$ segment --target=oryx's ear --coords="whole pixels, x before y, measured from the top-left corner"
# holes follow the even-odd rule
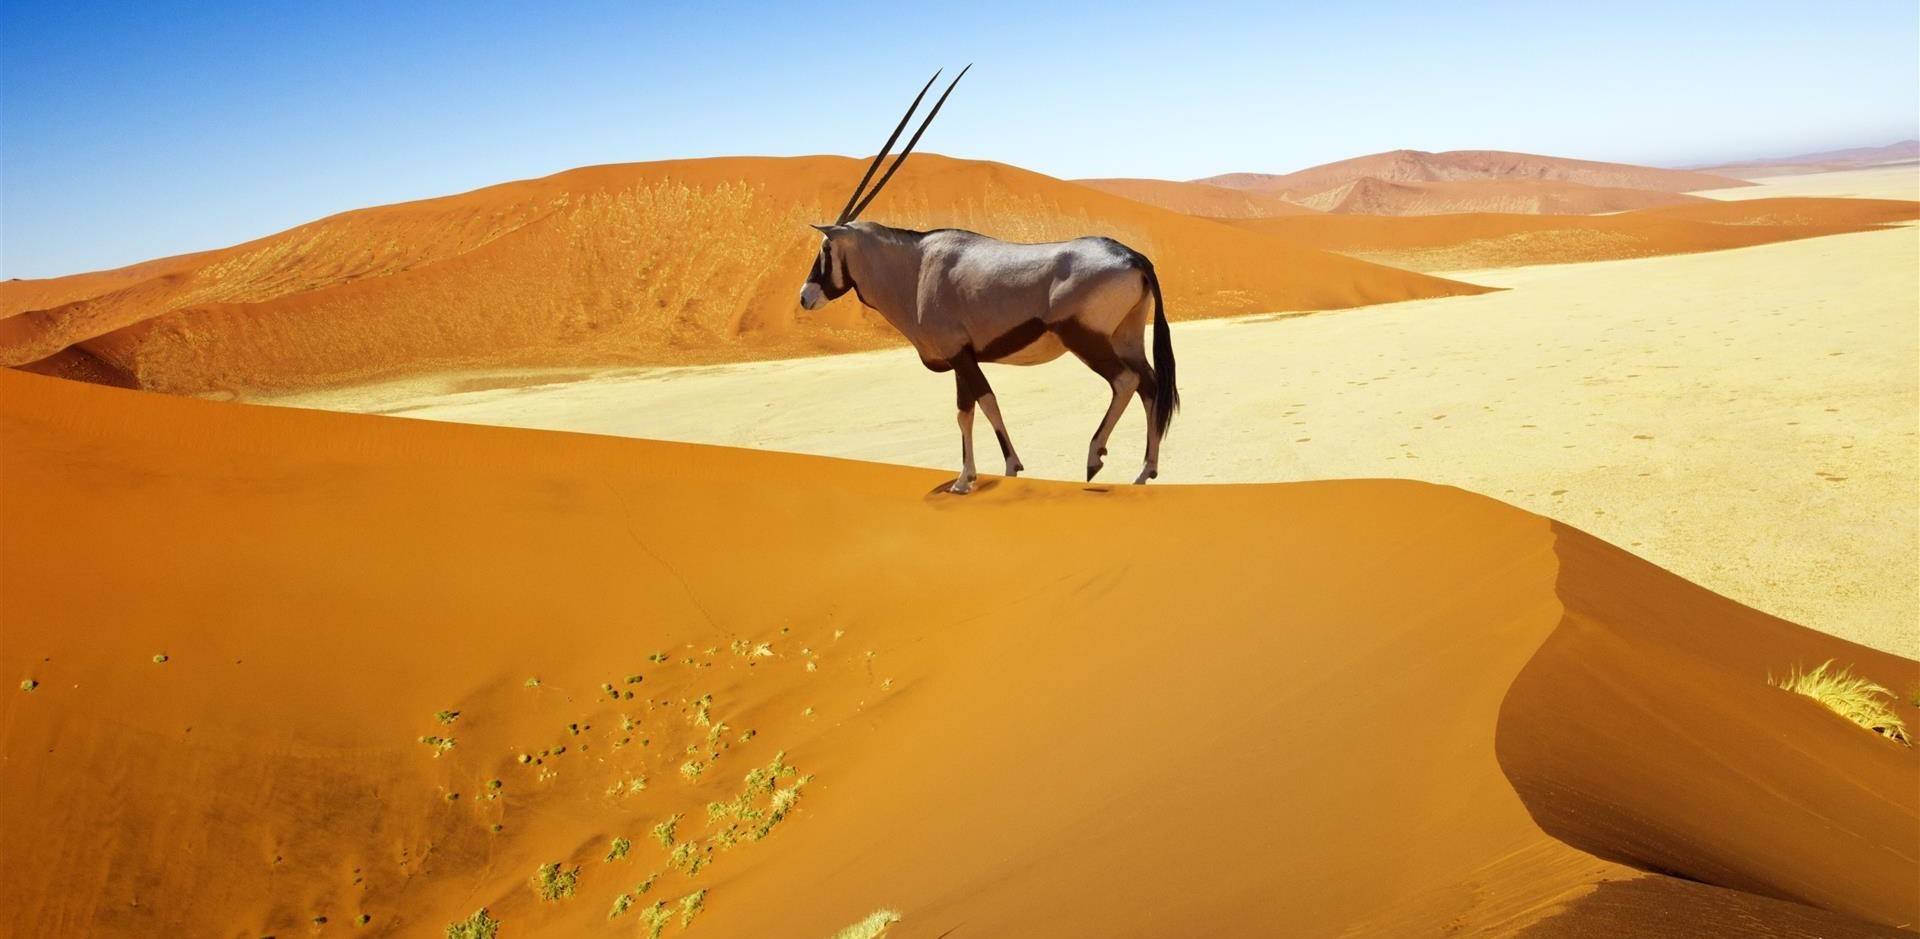
[[[829,236],[844,230],[845,226],[836,224],[811,224],[810,226],[824,235]]]

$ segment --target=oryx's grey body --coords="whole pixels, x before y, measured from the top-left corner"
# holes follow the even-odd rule
[[[1146,459],[1136,483],[1156,476],[1159,441],[1172,415],[1172,353],[1154,269],[1144,256],[1109,238],[1085,238],[1049,244],[1015,244],[960,230],[915,232],[864,222],[825,227],[821,251],[801,299],[810,310],[852,289],[912,343],[924,364],[933,371],[955,371],[964,467],[953,489],[968,492],[975,476],[970,429],[976,402],[996,430],[1010,476],[1022,469],[980,363],[1039,364],[1071,352],[1109,382],[1114,397],[1088,448],[1088,479],[1101,468],[1109,434],[1136,392],[1148,412]],[[1148,363],[1146,334],[1150,319],[1156,332],[1154,363]]]
[[[874,161],[835,225],[815,226],[825,237],[801,296],[802,306],[813,310],[851,290],[907,338],[930,370],[955,372],[963,466],[952,491],[969,492],[976,477],[971,438],[972,415],[977,404],[994,427],[1010,477],[1022,468],[980,365],[987,362],[1026,365],[1050,361],[1069,351],[1109,382],[1113,399],[1088,448],[1088,480],[1101,468],[1109,435],[1135,393],[1147,410],[1146,455],[1137,483],[1156,477],[1159,444],[1177,405],[1172,348],[1157,276],[1148,258],[1107,237],[1042,244],[1014,244],[963,230],[912,231],[852,220],[888,182],[953,89],[952,84],[874,189],[862,192],[928,89],[924,88]],[[1154,331],[1153,362],[1148,361],[1145,334],[1150,319]]]

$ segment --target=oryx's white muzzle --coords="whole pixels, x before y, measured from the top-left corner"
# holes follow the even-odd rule
[[[825,305],[828,301],[821,287],[817,283],[807,282],[800,293],[800,303],[805,310],[816,310]]]

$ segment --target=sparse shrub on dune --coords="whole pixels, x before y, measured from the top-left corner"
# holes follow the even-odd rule
[[[683,897],[680,904],[681,914],[681,921],[683,928],[689,926],[695,917],[703,908],[707,890],[703,888]]]
[[[464,920],[449,924],[445,928],[445,939],[496,939],[501,921],[492,918],[486,908],[481,908]]]
[[[901,921],[901,915],[898,911],[883,909],[872,913],[863,919],[839,931],[831,939],[878,939],[893,925]]]
[[[658,939],[672,918],[672,913],[664,901],[657,901],[644,911],[643,915],[647,930],[648,939]]]
[[[538,896],[545,902],[553,902],[571,897],[575,891],[581,868],[563,869],[559,862],[551,862],[541,866],[532,879],[533,888]]]
[[[610,862],[620,860],[628,854],[631,844],[630,840],[623,837],[614,837],[611,842],[610,848],[604,860]]]
[[[1812,698],[1846,719],[1904,745],[1912,745],[1903,719],[1894,711],[1895,698],[1892,692],[1875,682],[1853,674],[1846,668],[1832,669],[1834,660],[1830,659],[1811,671],[1803,671],[1797,666],[1783,679],[1769,678],[1769,683],[1777,687]]]
[[[712,837],[717,846],[730,848],[741,841],[758,841],[768,836],[774,828],[787,817],[800,797],[801,791],[812,779],[811,775],[801,776],[792,765],[785,763],[785,752],[781,751],[766,767],[757,767],[745,774],[743,791],[734,800],[710,802],[707,809],[709,823],[726,822]],[[794,778],[791,786],[782,789],[778,783],[784,778]]]
[[[692,841],[680,842],[674,849],[669,859],[669,866],[682,870],[690,877],[698,874],[708,862],[708,855],[701,850],[697,843]]]
[[[434,735],[419,737],[420,742],[437,750],[436,754],[452,749],[456,744],[454,738]]]
[[[652,830],[653,837],[665,848],[671,849],[675,846],[677,825],[683,815],[675,814],[655,826]]]
[[[39,681],[30,678],[23,680],[20,684],[21,690],[25,692],[33,692],[39,685]]]
[[[624,893],[617,896],[608,915],[608,919],[612,919],[616,918],[624,913],[630,908],[633,898],[631,894]]]

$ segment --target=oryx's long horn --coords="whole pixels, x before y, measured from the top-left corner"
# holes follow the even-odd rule
[[[843,222],[857,217],[884,187],[911,152],[957,84],[972,67],[969,63],[945,90],[930,112],[882,177],[857,205],[843,218]]]
[[[837,219],[836,224],[847,222],[852,216],[853,208],[876,171],[884,160],[906,125],[913,115],[927,92],[943,70],[937,70],[916,97],[868,168]]]

